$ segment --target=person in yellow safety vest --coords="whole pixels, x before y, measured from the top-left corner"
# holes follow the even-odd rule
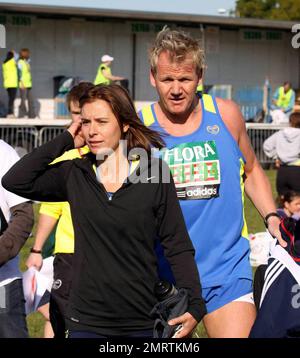
[[[34,105],[34,99],[32,93],[32,82],[30,62],[30,54],[29,49],[23,48],[20,52],[20,56],[18,61],[19,79],[19,86],[21,101],[19,108],[19,118],[25,117],[26,115],[30,118],[34,118],[36,117]],[[26,98],[28,102],[28,109],[27,111],[26,104]]]
[[[18,72],[16,60],[15,56],[15,52],[13,50],[9,50],[2,66],[3,74],[3,85],[6,90],[7,90],[8,96],[8,107],[7,118],[15,118],[14,113],[14,101],[16,97],[18,85]]]
[[[99,65],[96,77],[94,81],[94,85],[103,84],[108,85],[112,83],[114,81],[120,81],[125,79],[124,77],[116,76],[112,75],[110,66],[114,58],[107,54],[102,56],[101,60],[101,64]]]
[[[290,82],[286,82],[276,90],[273,96],[272,101],[271,109],[270,113],[272,118],[272,123],[276,124],[285,123],[289,123],[289,116],[292,112],[295,104],[295,93],[291,86]]]

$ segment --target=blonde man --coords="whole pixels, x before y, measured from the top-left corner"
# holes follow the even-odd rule
[[[145,125],[165,134],[166,149],[162,153],[162,157],[169,164],[176,185],[177,193],[189,232],[196,251],[196,259],[202,283],[202,290],[208,313],[203,320],[209,337],[247,337],[255,318],[255,309],[252,296],[252,274],[249,262],[249,245],[247,239],[247,228],[244,215],[244,189],[266,222],[270,233],[280,239],[279,222],[272,196],[271,187],[251,147],[245,128],[244,120],[238,107],[234,102],[213,97],[204,94],[200,100],[196,93],[196,89],[203,75],[204,55],[199,43],[185,32],[164,28],[157,36],[150,53],[150,62],[151,66],[150,81],[160,97],[158,102],[144,108],[139,114]]]

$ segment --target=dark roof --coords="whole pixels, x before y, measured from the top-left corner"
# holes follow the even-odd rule
[[[61,6],[22,4],[14,4],[2,2],[0,5],[0,11],[26,12],[33,13],[75,16],[98,17],[113,18],[117,18],[129,20],[158,21],[163,22],[163,21],[179,23],[185,23],[209,25],[213,25],[233,27],[264,28],[272,29],[291,30],[292,26],[298,22],[265,20],[261,19],[252,19],[235,17],[217,16],[200,15],[172,13],[139,11],[123,10],[112,10],[97,8],[73,7],[63,5]]]

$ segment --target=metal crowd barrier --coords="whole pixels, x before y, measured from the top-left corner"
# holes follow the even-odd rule
[[[22,156],[31,151],[35,148],[54,138],[59,134],[64,131],[67,126],[70,122],[70,120],[56,119],[51,120],[35,119],[24,119],[0,118],[0,138],[15,148],[19,155]]]
[[[6,125],[4,126],[0,126],[0,139],[6,142],[15,148],[19,155],[22,156],[27,153],[31,151],[38,146],[38,131],[36,127],[32,126],[10,126]]]
[[[64,131],[67,125],[71,121],[67,120],[53,120],[50,122],[41,121],[36,120],[19,122],[16,119],[10,126],[11,120],[5,120],[0,119],[0,138],[16,148],[19,155],[23,155],[37,147],[51,140]],[[247,132],[257,157],[261,164],[267,166],[274,162],[272,159],[266,157],[263,151],[263,144],[264,140],[277,131],[287,126],[288,125],[275,125],[264,123],[265,124],[257,123],[246,123]],[[54,123],[57,125],[52,125]]]
[[[64,127],[54,126],[50,127],[50,126],[48,127],[44,127],[40,129],[38,137],[38,144],[39,146],[53,139],[60,134],[65,131],[66,128]]]
[[[274,160],[270,158],[266,157],[263,151],[263,142],[270,136],[277,131],[282,129],[288,125],[277,125],[254,123],[246,123],[247,132],[249,136],[252,145],[258,159],[262,164],[270,164],[274,162]],[[39,146],[54,138],[66,129],[61,127],[55,126],[52,127],[45,127],[40,130],[38,140]]]
[[[264,123],[266,124],[256,123],[246,123],[247,132],[249,137],[255,153],[259,161],[263,166],[267,167],[275,161],[271,158],[269,158],[264,154],[263,147],[263,142],[270,136],[276,132],[288,126],[288,124],[284,125],[275,125]]]

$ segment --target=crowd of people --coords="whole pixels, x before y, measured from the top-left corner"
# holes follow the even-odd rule
[[[54,282],[50,297],[50,318],[55,338],[78,338],[153,337],[154,319],[150,313],[157,302],[154,290],[155,283],[166,279],[188,292],[188,304],[186,310],[167,322],[171,326],[179,325],[176,338],[188,337],[202,319],[208,336],[216,338],[247,338],[256,319],[256,308],[254,304],[252,271],[249,261],[250,251],[244,209],[244,193],[249,197],[262,217],[269,232],[283,248],[287,246],[280,231],[280,216],[273,198],[271,186],[252,149],[242,115],[236,103],[199,92],[204,66],[204,53],[198,42],[185,32],[164,28],[157,36],[149,52],[150,70],[150,83],[157,91],[158,101],[136,113],[132,99],[124,88],[110,82],[122,78],[112,75],[109,67],[113,57],[104,55],[94,83],[83,82],[72,89],[67,99],[72,121],[70,127],[62,134],[17,161],[15,157],[3,168],[1,191],[18,199],[10,201],[0,198],[0,205],[7,205],[5,216],[7,224],[0,239],[1,251],[4,257],[0,272],[14,261],[31,229],[32,221],[29,214],[30,200],[42,201],[36,238],[26,265],[40,269],[42,265],[42,249],[50,232],[57,226],[55,239]],[[23,300],[21,293],[19,299],[21,321],[15,322],[7,316],[4,329],[0,312],[0,337],[20,337],[25,335]],[[19,277],[6,270],[7,274],[0,283],[0,289],[9,290],[14,281],[21,285]],[[284,200],[285,214],[292,214],[290,200]],[[298,129],[298,116],[291,116],[292,129]],[[27,223],[18,226],[21,233],[14,230],[15,221],[23,219]],[[285,158],[272,152],[271,156],[285,163]],[[8,244],[17,237],[17,244],[13,251]],[[20,201],[22,206],[22,213],[14,215]],[[22,328],[22,334],[12,328],[17,324]],[[300,165],[294,160],[286,164]],[[11,306],[7,311],[11,314],[15,307]],[[14,150],[3,143],[9,152]]]
[[[30,52],[28,48],[22,48],[19,54],[13,50],[8,51],[2,65],[3,86],[7,92],[8,98],[6,118],[16,118],[14,108],[14,104],[18,91],[21,99],[17,118],[25,118],[23,117],[33,118],[37,118],[37,112],[35,108],[34,98],[32,92],[32,79],[30,61]],[[111,65],[115,58],[107,54],[101,57],[101,62],[98,67],[96,76],[94,80],[94,84],[107,84],[118,83],[125,87],[128,90],[129,81],[124,77],[112,75]]]

